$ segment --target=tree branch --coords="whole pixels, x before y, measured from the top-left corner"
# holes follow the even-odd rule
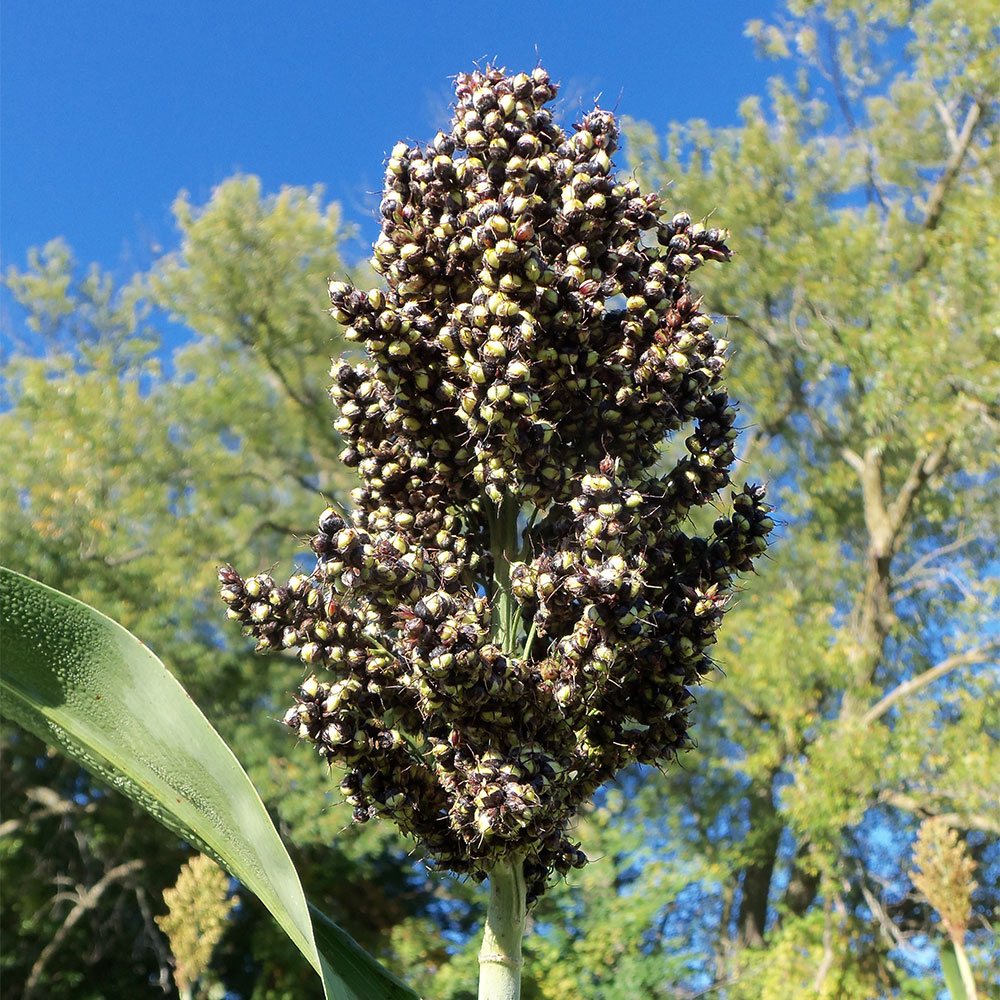
[[[149,549],[145,546],[139,546],[127,552],[116,555],[107,555],[103,557],[103,562],[108,566],[112,568],[124,565],[143,557],[149,553]]]
[[[137,859],[119,865],[109,871],[94,885],[76,894],[77,902],[67,915],[62,924],[42,951],[31,970],[24,988],[23,999],[29,1000],[34,994],[48,961],[59,948],[76,923],[89,911],[97,906],[103,893],[114,883],[124,879],[145,866],[145,862]]]
[[[858,882],[862,896],[871,913],[876,919],[883,932],[892,943],[894,947],[905,948],[908,943],[906,939],[901,933],[884,907],[871,891],[866,884],[864,871],[859,871]]]
[[[961,131],[951,143],[952,151],[945,165],[944,170],[933,187],[929,195],[922,228],[927,232],[935,230],[943,213],[945,198],[961,168],[970,147],[974,132],[982,114],[983,106],[979,99],[973,101],[966,115]],[[923,270],[930,260],[930,253],[925,245],[920,251],[913,270],[914,275]]]
[[[877,801],[923,818],[936,817],[945,821],[948,825],[960,830],[978,830],[1000,836],[1000,818],[956,812],[945,813],[937,811],[929,804],[907,793],[886,789],[879,794]]]
[[[860,466],[858,473],[862,490],[863,513],[868,534],[866,581],[859,612],[857,662],[859,666],[858,679],[860,683],[869,683],[880,658],[885,639],[895,622],[892,598],[891,565],[893,557],[899,550],[906,522],[920,491],[934,473],[940,470],[945,463],[951,443],[950,438],[931,451],[917,456],[894,500],[887,506],[885,502],[881,447],[869,444],[860,459],[845,454],[845,459],[855,467]],[[847,717],[858,709],[849,691],[843,700],[842,715]]]
[[[933,88],[930,88],[935,95],[934,105],[939,117],[942,121],[949,144],[953,152],[960,148],[960,142],[953,115],[948,107]]]
[[[146,891],[140,884],[136,891],[136,899],[142,915],[147,937],[152,944],[159,966],[159,974],[158,985],[162,992],[167,995],[170,991],[171,977],[171,954],[169,950],[164,944],[164,935],[158,931]]]
[[[288,397],[307,413],[312,415],[316,413],[318,401],[298,392],[291,382],[283,368],[275,361],[269,349],[260,343],[260,339],[253,336],[253,326],[262,327],[267,333],[268,341],[272,340],[272,324],[263,308],[252,319],[242,316],[239,325],[246,332],[241,339],[245,346],[255,351],[276,378]]]
[[[840,453],[845,462],[860,476],[863,474],[865,466],[864,459],[856,452],[848,446],[845,445],[840,448]]]
[[[960,537],[951,542],[923,555],[913,563],[910,567],[898,580],[898,586],[902,586],[923,577],[925,568],[932,562],[941,556],[957,550],[979,540],[979,535]]]
[[[712,304],[712,311],[724,316],[730,321],[743,327],[768,350],[778,369],[782,370],[789,394],[789,398],[782,410],[764,426],[771,437],[779,433],[790,415],[796,412],[805,413],[817,436],[823,441],[832,445],[836,444],[836,435],[821,419],[817,408],[808,404],[802,378],[795,365],[795,357],[783,347],[780,339],[774,332],[754,325],[723,303]],[[770,311],[773,307],[769,301],[765,304]],[[829,325],[829,321],[821,317]]]
[[[975,100],[968,110],[960,133],[949,157],[944,170],[932,189],[927,205],[923,227],[930,232],[938,225],[943,209],[944,201],[950,187],[958,173],[968,152],[975,129],[983,109],[980,100]]]
[[[932,475],[940,469],[946,460],[951,443],[951,439],[947,439],[931,452],[915,459],[907,476],[895,499],[890,505],[887,512],[891,538],[892,551],[896,552],[903,523],[911,508],[916,496]]]
[[[858,474],[861,482],[864,513],[864,517],[869,536],[869,548],[873,556],[877,558],[887,556],[891,548],[893,523],[885,506],[883,488],[882,465],[882,449],[872,444],[865,449]]]
[[[919,690],[959,667],[982,661],[987,658],[987,654],[1000,648],[1000,640],[949,657],[920,674],[901,683],[891,690],[865,713],[861,720],[863,725],[869,725],[885,714],[895,703]]]
[[[824,926],[822,938],[823,948],[823,956],[816,973],[812,986],[813,992],[820,994],[823,984],[833,965],[835,958],[832,941],[832,924],[831,901],[827,899],[824,909]]]
[[[833,85],[838,104],[852,136],[858,134],[857,122],[852,109],[842,66],[837,47],[837,33],[834,25],[827,25],[826,37],[830,70],[827,75]],[[875,174],[874,153],[869,143],[866,153],[866,177],[869,201],[876,200],[884,212],[889,211],[883,194],[879,187]]]
[[[63,816],[73,813],[87,813],[96,810],[96,804],[92,803],[82,806],[68,799],[62,798],[50,788],[37,787],[26,790],[25,797],[42,807],[23,817],[8,820],[0,824],[0,838],[10,834],[23,826],[55,816]]]

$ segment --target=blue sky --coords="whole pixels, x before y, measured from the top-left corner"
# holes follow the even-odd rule
[[[378,234],[374,214],[385,155],[399,137],[425,141],[448,119],[453,75],[493,58],[515,71],[542,63],[562,85],[562,113],[571,121],[600,94],[602,105],[665,128],[670,121],[701,117],[716,125],[734,123],[741,99],[762,91],[772,66],[758,60],[742,30],[748,18],[769,16],[776,4],[749,0],[547,3],[289,2],[280,3],[176,0],[167,4],[126,0],[8,0],[3,9],[0,66],[2,129],[0,188],[0,245],[4,266],[23,264],[28,248],[62,234],[83,263],[93,260],[124,277],[176,243],[169,206],[180,189],[188,189],[196,205],[208,200],[213,186],[237,172],[258,174],[269,193],[284,184],[322,185],[359,229],[359,256]]]

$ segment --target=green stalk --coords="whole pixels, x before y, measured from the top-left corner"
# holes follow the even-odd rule
[[[519,1000],[522,964],[521,948],[526,918],[525,885],[523,873],[523,860],[519,857],[498,863],[489,874],[490,888],[490,899],[482,945],[479,956],[480,970],[478,1000]]]
[[[955,952],[955,956],[963,986],[966,1000],[977,1000],[977,991],[974,979],[962,938],[959,934],[955,933],[951,937]]]
[[[521,950],[526,918],[526,895],[522,857],[516,856],[499,861],[489,873],[490,898],[479,961],[480,965],[479,1000],[519,1000],[522,964]],[[490,543],[494,566],[493,580],[494,592],[493,637],[508,656],[513,653],[520,621],[519,606],[511,590],[510,563],[520,557],[521,543],[517,530],[520,504],[506,496],[498,506],[484,500],[489,521]]]
[[[487,499],[483,500],[487,513],[490,535],[490,543],[494,566],[493,581],[495,599],[492,628],[494,638],[507,655],[513,652],[516,635],[515,619],[519,609],[517,602],[511,591],[510,574],[510,564],[520,557],[521,541],[518,535],[517,524],[520,507],[519,503],[511,497],[505,497],[498,506]]]

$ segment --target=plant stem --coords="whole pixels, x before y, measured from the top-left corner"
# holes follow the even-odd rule
[[[513,652],[516,638],[515,620],[518,610],[518,605],[511,591],[510,574],[510,563],[518,558],[521,546],[521,540],[518,533],[518,519],[520,504],[512,497],[505,497],[500,504],[496,505],[484,498],[490,533],[490,544],[494,562],[493,585],[495,589],[493,623],[494,636],[508,656]]]
[[[480,965],[479,1000],[519,1000],[522,964],[521,946],[526,920],[526,892],[523,871],[523,858],[515,856],[498,862],[489,872],[490,898],[479,961]],[[519,609],[511,589],[510,562],[518,557],[521,544],[517,529],[520,504],[510,496],[496,506],[484,499],[489,525],[493,565],[494,609],[492,630],[494,638],[508,656],[514,651]]]
[[[977,1000],[977,990],[972,972],[961,936],[957,934],[950,934],[954,946],[956,959],[966,995],[967,1000]]]
[[[523,859],[517,857],[499,862],[489,873],[490,900],[479,961],[480,965],[479,1000],[519,1000],[522,961],[521,948],[526,918],[525,885],[523,874]]]

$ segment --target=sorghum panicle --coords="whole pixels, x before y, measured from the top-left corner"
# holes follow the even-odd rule
[[[244,580],[230,566],[221,571],[222,597],[261,651],[293,649],[311,670],[284,722],[347,771],[340,786],[358,821],[388,815],[443,867],[481,877],[502,857],[522,855],[530,896],[586,858],[566,833],[573,816],[599,785],[628,763],[667,762],[688,745],[689,688],[713,668],[709,653],[738,573],[749,571],[772,526],[761,488],[748,485],[734,495],[708,538],[688,533],[693,509],[719,503],[734,459],[735,413],[722,383],[725,349],[689,287],[689,275],[706,261],[728,261],[727,231],[697,224],[685,213],[665,214],[659,198],[613,172],[617,130],[613,114],[595,108],[567,136],[546,110],[558,90],[543,69],[510,77],[489,68],[458,77],[454,125],[423,147],[399,142],[388,160],[374,264],[388,288],[365,291],[331,280],[332,314],[367,352],[365,363],[334,362],[331,395],[341,414],[335,425],[347,444],[341,459],[361,473],[350,517],[325,509],[311,543],[317,570],[279,585],[266,574]],[[688,426],[685,456],[665,475],[652,475],[662,440]],[[521,515],[521,549],[498,548],[501,521]]]

